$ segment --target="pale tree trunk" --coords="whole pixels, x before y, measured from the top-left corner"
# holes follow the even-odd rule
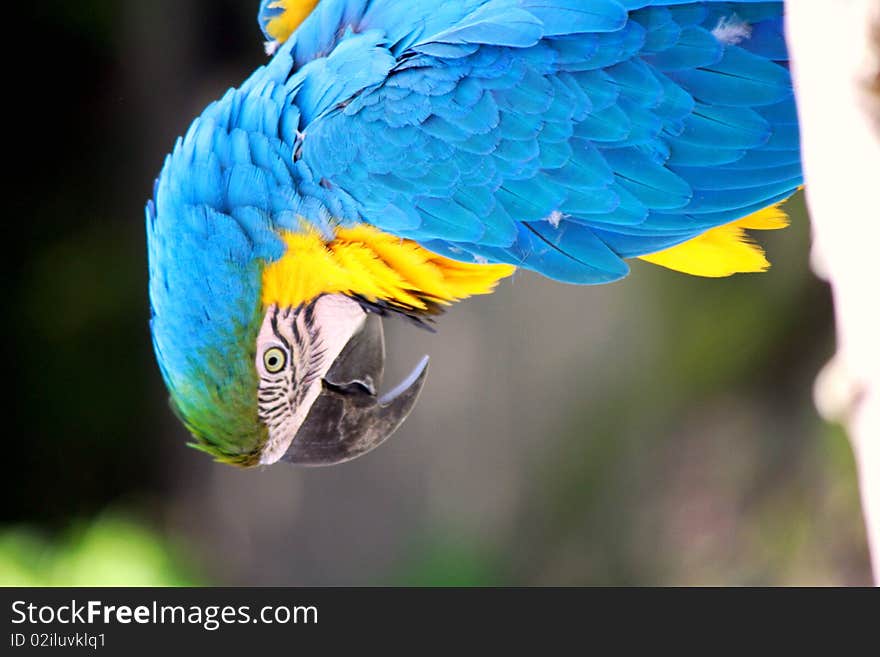
[[[863,508],[876,583],[880,583],[880,0],[786,0],[787,34],[800,119],[806,194],[813,228],[813,268],[830,283],[834,299],[838,352],[816,381],[816,402],[824,417],[841,422],[849,432],[858,468]]]

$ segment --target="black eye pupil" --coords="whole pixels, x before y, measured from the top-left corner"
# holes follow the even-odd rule
[[[263,356],[263,365],[269,372],[274,373],[280,372],[283,368],[285,364],[285,355],[277,348],[273,348],[266,351]]]

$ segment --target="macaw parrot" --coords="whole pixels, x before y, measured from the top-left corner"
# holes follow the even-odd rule
[[[193,437],[193,446],[228,464],[251,466],[285,461],[307,465],[337,464],[366,453],[387,439],[412,410],[426,377],[426,358],[392,391],[380,393],[385,353],[381,317],[399,315],[424,325],[454,301],[487,293],[519,267],[569,284],[601,284],[624,278],[631,257],[690,274],[715,277],[766,270],[769,262],[745,230],[784,228],[787,220],[779,205],[802,184],[797,118],[783,35],[783,2],[645,0],[262,0],[258,17],[272,59],[202,112],[166,159],[146,208],[152,343],[173,407]]]

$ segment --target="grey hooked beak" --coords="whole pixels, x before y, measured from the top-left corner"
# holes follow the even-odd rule
[[[383,396],[378,396],[377,391],[382,381],[385,357],[384,338],[381,319],[378,315],[368,314],[361,330],[351,338],[322,380],[322,389],[282,460],[304,466],[325,466],[346,462],[373,450],[387,440],[409,415],[426,380],[428,357],[424,358],[401,384]]]

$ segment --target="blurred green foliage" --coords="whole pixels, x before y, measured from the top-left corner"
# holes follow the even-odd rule
[[[141,523],[130,517],[116,513],[106,513],[88,522],[78,523],[68,530],[58,535],[50,536],[31,528],[8,528],[0,531],[0,586],[196,586],[201,582],[191,574],[179,550]]]
[[[483,546],[463,538],[459,532],[453,530],[446,536],[438,534],[427,536],[420,544],[412,546],[406,559],[402,560],[392,575],[375,582],[380,585],[435,587],[489,586],[502,586],[510,583],[510,574],[505,572],[507,567],[504,555],[495,548]],[[450,540],[449,535],[456,536],[456,540]]]

